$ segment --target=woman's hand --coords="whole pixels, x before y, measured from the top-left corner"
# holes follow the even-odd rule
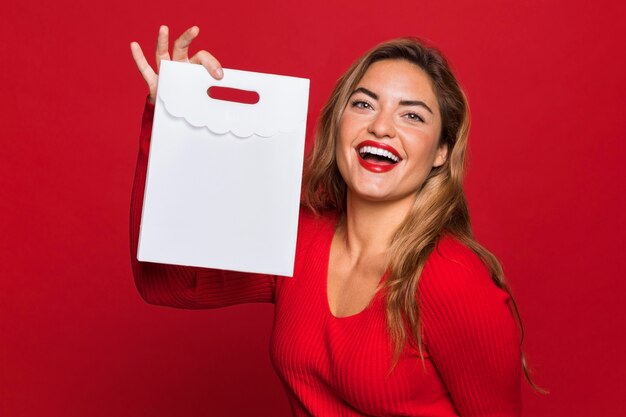
[[[221,65],[217,59],[208,52],[204,50],[198,52],[190,58],[188,58],[188,52],[190,44],[197,36],[199,32],[199,28],[194,26],[186,30],[174,43],[171,59],[170,57],[168,35],[169,31],[167,26],[160,26],[156,48],[156,73],[148,63],[144,55],[140,46],[137,42],[131,42],[130,46],[132,55],[138,69],[148,86],[149,90],[149,101],[154,104],[156,97],[158,74],[161,60],[170,60],[198,64],[202,64],[215,79],[221,79],[223,76]]]

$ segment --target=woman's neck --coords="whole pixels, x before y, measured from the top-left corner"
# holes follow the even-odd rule
[[[372,255],[379,255],[387,252],[394,233],[409,212],[413,203],[412,199],[407,199],[391,202],[374,202],[361,199],[348,192],[346,200],[346,215],[339,230],[346,249],[353,256],[357,257]]]

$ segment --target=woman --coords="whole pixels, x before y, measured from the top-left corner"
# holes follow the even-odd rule
[[[462,184],[469,119],[465,97],[441,53],[413,39],[400,39],[381,44],[364,55],[341,77],[320,117],[315,143],[305,168],[305,204],[301,211],[294,278],[137,262],[136,252],[157,76],[146,61],[137,42],[131,44],[132,55],[150,90],[144,115],[131,210],[131,236],[133,271],[139,293],[150,303],[186,308],[213,308],[248,302],[275,302],[275,317],[271,340],[271,360],[286,389],[295,416],[333,416],[394,415],[419,416],[520,416],[520,388],[522,369],[516,311],[496,258],[473,240]],[[200,30],[193,26],[174,42],[172,59],[204,65],[215,78],[223,76],[219,62],[205,50],[188,59],[188,47]],[[157,70],[161,59],[169,59],[167,27],[161,27],[157,44]]]

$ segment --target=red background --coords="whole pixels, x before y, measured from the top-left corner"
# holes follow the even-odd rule
[[[622,1],[500,1],[478,0],[320,2],[154,1],[150,4],[115,0],[104,2],[4,1],[0,28],[4,57],[0,67],[1,103],[0,230],[0,416],[193,416],[290,415],[286,398],[267,358],[273,306],[255,304],[210,311],[180,311],[143,304],[134,288],[129,265],[128,210],[141,115],[146,89],[130,57],[129,42],[137,39],[151,57],[159,24],[168,24],[175,35],[195,23],[202,31],[194,47],[211,50],[226,67],[307,77],[312,79],[308,135],[335,80],[358,55],[378,42],[401,35],[419,35],[434,42],[446,53],[469,97],[473,118],[470,167],[466,187],[477,237],[502,260],[523,315],[526,332],[524,346],[538,383],[552,392],[541,397],[524,386],[524,416],[623,416],[626,411],[626,382],[624,297],[625,173],[623,165],[626,137],[625,100],[624,7]]]

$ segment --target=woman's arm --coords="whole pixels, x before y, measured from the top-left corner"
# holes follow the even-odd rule
[[[459,414],[463,417],[508,417],[519,416],[521,412],[521,382],[520,337],[517,324],[508,307],[509,295],[494,284],[486,268],[472,251],[453,238],[444,237],[425,265],[419,284],[422,320],[425,347],[450,393]]]
[[[160,61],[170,59],[167,26],[160,26],[156,50],[156,73],[148,63],[139,45],[135,42],[131,42],[131,52],[137,67],[148,87],[149,93],[144,110],[140,138],[140,144],[131,199],[130,226],[131,260],[133,273],[137,289],[143,298],[149,303],[183,308],[213,308],[248,302],[274,302],[276,277],[268,275],[245,273],[142,262],[137,261],[137,250],[150,143]],[[207,51],[200,51],[188,59],[188,48],[200,30],[195,26],[188,29],[175,41],[171,58],[176,61],[189,62],[203,65],[214,78],[222,78],[221,64]]]

